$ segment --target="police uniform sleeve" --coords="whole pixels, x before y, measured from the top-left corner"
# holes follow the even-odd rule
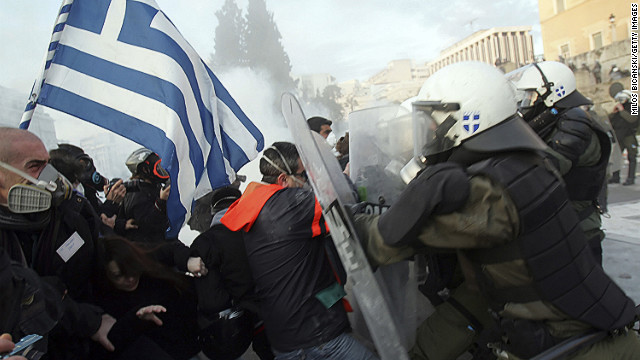
[[[486,248],[509,242],[516,238],[519,233],[519,219],[516,207],[503,187],[496,184],[487,177],[480,175],[470,177],[470,194],[466,203],[460,208],[452,213],[435,216],[421,228],[418,237],[421,243],[428,246],[438,248],[458,249],[471,248]]]
[[[592,158],[594,163],[599,160],[601,151],[598,138],[589,124],[591,120],[583,110],[575,108],[569,110],[561,115],[557,125],[556,129],[547,141],[547,143],[552,151],[548,151],[553,162],[563,175],[579,163],[583,164]]]
[[[415,239],[406,245],[396,246],[388,246],[378,227],[379,216],[360,214],[355,216],[355,225],[361,242],[369,261],[372,266],[395,263],[409,258],[418,252],[435,251],[439,248],[444,249],[457,249],[490,247],[511,241],[516,237],[519,231],[519,225],[518,214],[515,206],[503,188],[495,184],[488,178],[479,174],[469,179],[469,195],[465,203],[457,210],[443,214],[435,214],[421,220]]]

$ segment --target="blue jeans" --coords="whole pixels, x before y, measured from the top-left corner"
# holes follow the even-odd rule
[[[289,352],[282,353],[274,350],[275,360],[319,360],[323,359],[340,360],[376,360],[379,358],[367,348],[350,335],[346,333],[342,334],[331,340],[323,344],[313,347],[304,349],[300,349]]]

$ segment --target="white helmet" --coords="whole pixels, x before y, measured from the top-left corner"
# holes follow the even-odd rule
[[[413,103],[414,109],[431,113],[426,114],[433,119],[439,128],[440,135],[444,135],[448,140],[449,148],[460,145],[463,141],[488,129],[515,115],[517,111],[517,107],[513,88],[498,69],[482,62],[460,62],[441,69],[426,80],[417,97],[417,101]],[[443,131],[442,126],[447,127],[446,135]]]
[[[632,96],[632,93],[628,90],[622,90],[615,95],[614,99],[620,103],[624,103],[630,100]]]
[[[460,62],[445,67],[428,78],[413,103],[414,129],[414,159],[404,167],[401,175],[405,181],[411,180],[419,168],[429,163],[444,161],[448,159],[448,150],[460,146],[475,152],[494,152],[519,149],[544,149],[544,144],[518,114],[514,88],[501,71],[494,67],[482,62]]]
[[[532,109],[534,106],[543,102],[545,107],[571,108],[583,105],[592,104],[590,101],[577,91],[575,77],[571,69],[562,63],[553,61],[542,62],[530,64],[515,70],[505,75],[507,79],[513,83],[517,91],[516,98],[519,103],[519,107],[523,114]]]

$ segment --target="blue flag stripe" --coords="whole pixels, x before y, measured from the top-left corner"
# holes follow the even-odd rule
[[[264,140],[259,129],[254,125],[231,96],[228,91],[224,86],[208,67],[205,67],[211,79],[212,79],[216,95],[232,112],[235,116],[250,133],[254,138],[259,139],[258,148],[264,148]]]
[[[52,57],[55,53],[55,49],[58,44],[58,40],[61,32],[64,28],[65,23],[71,8],[71,4],[74,0],[64,0],[59,12],[52,32],[52,36],[43,68],[41,77],[36,79],[32,87],[28,102],[26,106],[21,120],[19,126],[22,129],[28,129],[34,111],[37,103],[37,98],[44,83],[44,77],[47,70],[50,66]]]
[[[160,31],[147,27],[141,27],[140,24],[150,24],[158,11],[145,4],[139,3],[133,3],[127,7],[124,22],[118,40],[128,44],[159,52],[171,57],[180,65],[184,73],[187,77],[196,101],[201,118],[207,118],[212,116],[204,105],[192,63],[185,51],[181,48],[168,36]],[[207,126],[202,130],[210,145],[213,139],[213,132],[212,123],[203,120],[203,125]]]
[[[60,17],[50,44],[42,88],[37,102],[80,118],[117,133],[159,153],[172,178],[172,187],[167,206],[171,223],[171,235],[176,235],[184,221],[189,215],[195,196],[205,195],[205,190],[227,185],[233,180],[237,170],[258,154],[264,146],[262,134],[248,118],[216,77],[152,0],[75,0],[71,6],[63,6],[70,13]]]
[[[55,59],[55,63],[68,67],[90,76],[135,92],[164,103],[177,113],[189,142],[191,162],[196,173],[202,172],[204,167],[204,156],[199,150],[199,146],[191,128],[185,107],[185,101],[182,92],[173,84],[153,76],[121,66],[87,54],[70,47],[61,45]],[[42,101],[47,101],[46,94],[41,94]]]
[[[173,142],[168,139],[163,131],[154,126],[106,106],[100,104],[55,86],[48,86],[42,91],[47,93],[47,99],[56,105],[56,109],[87,121],[112,131],[137,143],[145,143],[149,148],[160,149],[163,154],[175,154],[176,150]],[[175,161],[167,166],[169,172],[172,179],[176,179],[179,171],[179,163]],[[180,187],[174,187],[170,193],[170,197],[180,198]],[[176,208],[179,221],[184,221],[185,209]],[[175,159],[175,156],[168,156],[163,159],[163,165],[167,159]]]

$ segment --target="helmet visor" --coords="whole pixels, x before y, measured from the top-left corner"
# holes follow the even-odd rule
[[[455,142],[451,137],[447,136],[451,128],[455,125],[457,120],[451,115],[460,109],[459,103],[443,103],[439,101],[419,101],[413,103],[414,144],[416,145],[415,152],[417,156],[421,155],[427,158],[432,155],[438,154],[446,151],[450,149],[454,146]],[[471,116],[468,120],[468,126],[479,126],[479,122]]]
[[[534,89],[528,89],[524,90],[516,90],[516,98],[518,105],[518,109],[522,112],[533,107],[536,103],[539,97],[538,92]]]

